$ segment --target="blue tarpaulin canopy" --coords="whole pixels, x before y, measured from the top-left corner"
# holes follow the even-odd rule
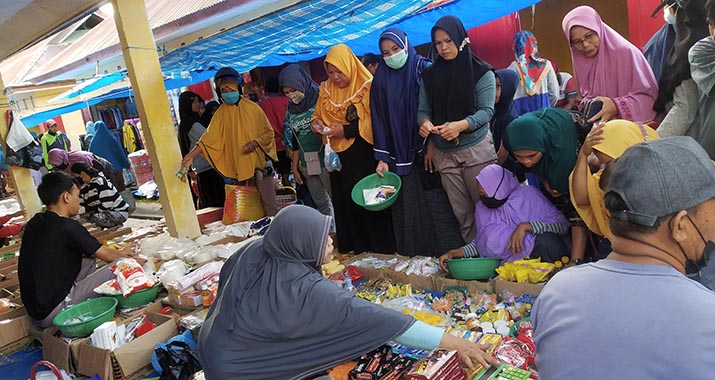
[[[127,74],[127,70],[125,69],[117,72],[93,78],[73,87],[71,90],[66,91],[50,100],[49,103],[52,103],[71,99],[79,96],[102,88],[126,78]]]
[[[104,94],[88,99],[70,104],[57,108],[37,113],[21,118],[24,125],[31,127],[45,121],[50,118],[92,106],[109,99],[129,97],[134,95],[131,87],[125,87],[110,91]],[[166,90],[170,90],[187,86],[199,83],[211,78],[215,75],[216,70],[195,70],[184,72],[175,76],[169,76],[164,81]]]
[[[397,0],[382,2],[371,0],[312,0],[238,27],[214,37],[204,39],[173,51],[160,59],[164,72],[178,72],[189,69],[230,66],[243,73],[259,66],[277,66],[289,62],[305,61],[325,55],[330,47],[339,43],[345,43],[358,55],[378,51],[378,37],[383,30],[391,26],[399,27],[407,33],[409,40],[414,46],[430,42],[430,31],[433,24],[443,15],[457,15],[467,28],[478,26],[534,4],[541,0],[451,0],[434,7],[432,0]]]

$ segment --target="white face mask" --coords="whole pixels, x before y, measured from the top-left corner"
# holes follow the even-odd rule
[[[387,66],[393,69],[399,69],[403,67],[407,61],[408,58],[407,49],[405,48],[389,57],[385,57],[384,60]]]
[[[673,6],[666,6],[663,8],[664,14],[664,19],[666,23],[671,25],[675,25],[676,17],[674,11]]]
[[[298,104],[304,99],[305,95],[303,92],[297,91],[293,91],[293,92],[286,94],[286,95],[291,102],[295,104]]]

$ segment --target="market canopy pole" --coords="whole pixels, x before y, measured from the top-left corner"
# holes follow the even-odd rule
[[[147,144],[147,149],[150,155],[154,176],[159,189],[161,202],[170,234],[175,237],[184,237],[195,238],[201,234],[189,186],[174,175],[180,170],[181,156],[168,101],[153,35],[149,26],[144,0],[111,0],[121,46],[128,71],[130,80],[137,102],[137,106]]]
[[[16,196],[22,209],[26,210],[30,216],[34,215],[42,210],[42,205],[38,196],[32,176],[29,169],[21,167],[9,166],[9,171],[14,185]],[[5,94],[5,87],[2,79],[0,76],[0,141],[3,147],[7,146],[5,140],[9,131],[9,126],[7,123],[7,112],[9,109],[9,101]]]

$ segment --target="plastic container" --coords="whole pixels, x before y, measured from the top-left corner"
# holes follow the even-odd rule
[[[145,305],[152,302],[157,298],[161,283],[157,283],[156,285],[150,288],[140,290],[124,298],[122,295],[113,295],[112,297],[117,300],[120,308],[125,309],[133,308]]]
[[[401,179],[397,174],[390,172],[384,172],[384,177],[380,177],[377,173],[372,174],[360,180],[353,188],[351,194],[352,200],[358,205],[370,211],[381,211],[391,206],[396,200],[399,195],[401,187]],[[395,187],[396,191],[394,194],[381,203],[370,205],[366,205],[364,199],[363,190],[381,186],[382,185],[390,185]]]
[[[107,297],[99,297],[82,302],[67,309],[59,313],[53,320],[53,324],[59,328],[63,334],[72,337],[84,337],[88,336],[99,326],[105,322],[112,320],[118,302],[115,298]],[[77,318],[82,318],[82,321],[72,322]]]
[[[485,280],[490,278],[495,274],[495,270],[499,265],[501,259],[493,258],[461,258],[457,259],[447,260],[446,263],[450,273],[453,278],[461,280]]]

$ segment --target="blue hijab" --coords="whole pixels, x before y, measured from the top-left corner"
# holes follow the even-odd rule
[[[381,34],[379,41],[386,39],[394,42],[399,48],[407,49],[408,59],[404,66],[399,69],[392,69],[382,60],[377,69],[371,87],[370,100],[373,130],[375,158],[389,164],[391,169],[399,175],[410,175],[413,163],[423,150],[425,139],[418,135],[419,128],[417,124],[417,112],[419,100],[419,85],[422,72],[429,64],[427,59],[417,54],[414,48],[409,42],[405,33],[397,28],[388,28]]]
[[[95,123],[92,121],[88,121],[86,124],[86,132],[85,136],[89,137],[90,136],[94,136],[96,133]]]
[[[127,154],[122,146],[115,136],[109,131],[106,125],[103,121],[98,121],[94,123],[95,131],[95,135],[89,147],[89,151],[95,155],[103,158],[109,161],[117,172],[119,169],[131,167]]]

